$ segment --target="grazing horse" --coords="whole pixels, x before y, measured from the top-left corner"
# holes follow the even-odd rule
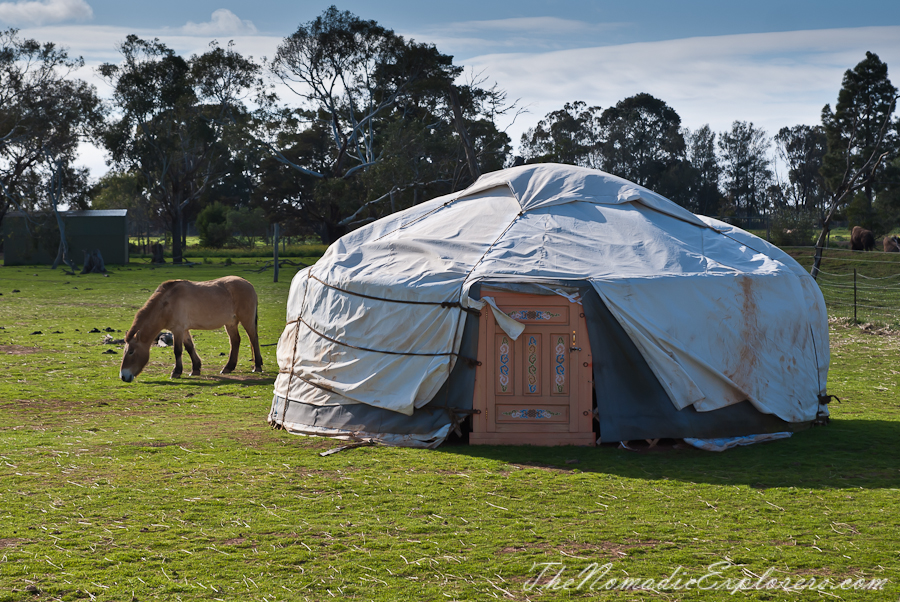
[[[186,348],[192,360],[192,376],[200,375],[201,361],[196,352],[190,332],[191,329],[213,330],[224,326],[229,336],[231,345],[229,360],[220,373],[227,374],[236,368],[240,342],[238,324],[242,324],[253,346],[254,372],[262,372],[262,361],[257,332],[258,312],[258,299],[254,287],[247,281],[237,276],[228,276],[211,281],[201,282],[173,280],[162,283],[138,312],[126,336],[124,353],[119,376],[124,382],[131,382],[143,369],[149,360],[150,347],[156,340],[158,333],[164,328],[170,330],[174,337],[175,367],[171,374],[172,379],[180,377],[183,371],[182,348]]]
[[[854,226],[851,231],[851,237],[850,246],[851,250],[873,251],[875,247],[875,240],[872,232],[859,226]]]

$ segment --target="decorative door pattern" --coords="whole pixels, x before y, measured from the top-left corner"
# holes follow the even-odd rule
[[[474,417],[470,444],[594,445],[591,410],[592,390],[591,356],[582,308],[563,297],[506,293],[491,294],[503,312],[525,325],[525,330],[515,341],[497,325],[490,310],[482,312],[479,339],[479,358],[485,358],[477,369],[474,406],[479,412]]]

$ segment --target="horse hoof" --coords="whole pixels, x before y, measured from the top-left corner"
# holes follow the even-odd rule
[[[193,370],[190,374],[190,376],[200,376],[201,374],[200,370]]]
[[[220,374],[230,374],[232,371],[232,369],[226,367],[221,370]]]
[[[180,378],[182,374],[182,372],[173,372],[170,376],[170,378]]]
[[[263,368],[260,364],[260,366],[255,366],[252,371],[252,372],[257,373],[261,373],[263,372]]]

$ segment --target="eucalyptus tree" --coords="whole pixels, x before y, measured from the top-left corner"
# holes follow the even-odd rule
[[[86,203],[87,179],[86,172],[73,166],[79,143],[89,139],[102,118],[101,106],[94,87],[73,76],[73,72],[84,65],[82,59],[69,57],[68,52],[53,44],[20,37],[16,29],[0,31],[0,221],[11,206],[30,212],[51,209],[56,205],[82,205]]]
[[[119,48],[123,58],[120,64],[105,63],[99,67],[99,73],[111,83],[116,114],[104,132],[103,141],[117,170],[140,173],[148,193],[172,233],[174,263],[182,263],[185,211],[213,185],[226,175],[233,150],[228,144],[241,139],[240,131],[248,127],[250,117],[247,104],[261,87],[260,65],[236,52],[232,47],[222,48],[214,43],[206,53],[185,59],[157,39],[145,40],[130,34]]]
[[[305,223],[327,244],[355,226],[424,197],[469,184],[485,166],[502,165],[508,150],[508,137],[495,129],[493,118],[503,93],[474,84],[460,86],[453,83],[463,70],[433,46],[409,40],[378,24],[332,7],[315,19],[303,24],[280,44],[270,66],[274,75],[292,94],[296,107],[272,107],[271,117],[258,127],[260,141],[284,167],[269,166],[260,173],[260,186],[255,192],[272,217],[275,213]]]
[[[856,213],[856,222],[874,222],[872,203],[879,185],[888,187],[883,193],[889,199],[897,196],[897,183],[892,181],[878,183],[885,165],[891,165],[887,173],[900,174],[898,163],[898,123],[892,119],[898,98],[896,89],[887,77],[887,66],[873,53],[867,52],[864,60],[845,73],[834,112],[828,104],[822,110],[822,122],[827,136],[828,150],[823,160],[822,173],[825,179],[828,192],[827,209],[816,245],[816,251],[811,272],[814,277],[818,275],[822,254],[834,216],[849,204],[857,204],[848,213]]]
[[[890,123],[896,105],[897,91],[888,77],[888,67],[875,53],[867,52],[864,60],[845,72],[834,110],[827,104],[822,111],[822,123],[827,139],[828,150],[823,159],[822,173],[830,191],[838,191],[844,183],[848,172],[859,172],[858,194],[847,195],[844,202],[851,201],[851,220],[867,227],[875,227],[873,205],[877,193],[891,184],[883,179],[884,168],[898,152],[898,129],[883,126]],[[883,161],[869,161],[871,156],[885,154]]]
[[[681,120],[677,112],[663,101],[644,92],[622,100],[602,113],[600,120],[602,142],[600,146],[600,154],[604,170],[665,194],[668,191],[658,190],[666,172],[675,168],[684,161],[686,147],[681,128]]]
[[[825,131],[821,126],[798,125],[791,127],[782,127],[774,137],[776,152],[787,168],[788,181],[784,184],[785,198],[792,208],[814,214],[821,220],[824,216],[826,199],[825,182],[821,172],[824,157],[827,150],[827,143]]]
[[[598,151],[601,144],[600,106],[588,106],[584,101],[575,101],[564,105],[562,109],[550,112],[534,127],[527,130],[522,136],[520,142],[520,152],[527,163],[550,162],[563,163],[599,169],[601,163]]]
[[[59,250],[54,267],[62,260],[74,270],[74,263],[69,255],[64,223],[59,210],[65,206],[86,208],[88,201],[88,175],[86,169],[74,167],[79,144],[91,137],[102,118],[101,104],[93,86],[73,76],[73,72],[84,64],[81,58],[70,58],[66,50],[49,43],[19,37],[17,29],[0,32],[0,222],[12,205],[26,212],[26,226],[33,230],[32,235],[48,246],[57,245]]]
[[[730,131],[720,133],[718,142],[722,171],[722,186],[727,200],[738,214],[745,217],[758,216],[768,208],[768,190],[773,181],[772,161],[769,155],[771,141],[764,130],[755,126],[752,122],[734,121]]]
[[[713,216],[718,215],[719,207],[722,197],[720,191],[721,168],[719,164],[716,143],[716,134],[707,123],[693,131],[685,130],[687,160],[696,172],[696,181],[694,189],[693,202],[688,207],[694,212],[702,215]]]

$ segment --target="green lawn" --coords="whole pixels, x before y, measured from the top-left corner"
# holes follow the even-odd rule
[[[137,309],[162,280],[181,277],[199,280],[237,273],[253,282],[259,294],[261,343],[271,345],[280,336],[292,270],[283,269],[280,283],[273,283],[271,270],[256,274],[261,259],[185,267],[114,266],[110,275],[69,276],[45,267],[0,268],[0,601],[45,600],[770,600],[793,599],[896,600],[900,594],[900,463],[897,452],[900,418],[898,355],[900,339],[834,325],[829,390],[844,401],[832,404],[834,422],[781,441],[715,454],[677,446],[641,453],[617,449],[445,446],[435,451],[366,446],[321,458],[337,442],[289,435],[266,424],[276,366],[274,345],[263,347],[266,373],[252,375],[246,336],[237,372],[219,377],[228,346],[224,332],[194,333],[205,375],[170,381],[171,351],[156,348],[145,372],[130,386],[117,379],[121,346],[103,344],[104,328],[122,338]],[[604,589],[626,578],[657,581],[675,574],[669,588],[626,592]],[[764,588],[770,579],[825,583],[825,591],[780,592]],[[882,591],[830,589],[845,580],[887,579]],[[760,588],[730,594],[728,589],[753,586],[764,575]]]

